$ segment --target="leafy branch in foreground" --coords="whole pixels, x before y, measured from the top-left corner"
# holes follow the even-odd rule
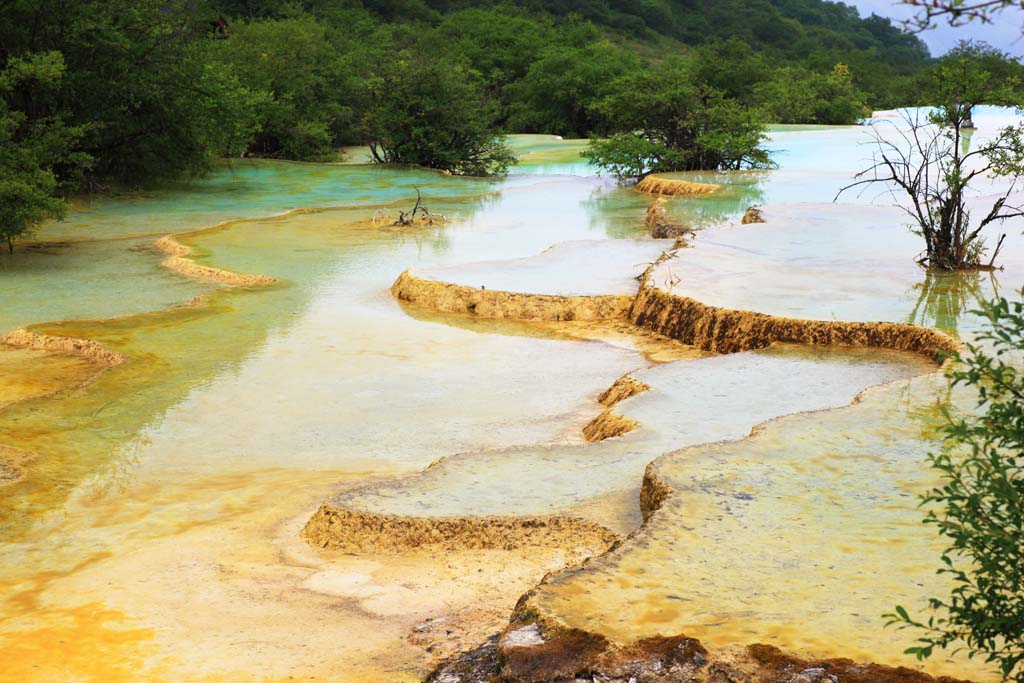
[[[929,599],[930,615],[923,621],[915,619],[899,604],[893,613],[884,615],[890,624],[922,630],[917,645],[905,651],[922,659],[932,656],[935,649],[965,650],[970,657],[982,656],[998,666],[1004,681],[1024,682],[1024,376],[1018,366],[1024,347],[1024,302],[1010,303],[1003,298],[983,303],[979,313],[988,320],[988,329],[977,337],[980,344],[967,344],[967,355],[956,357],[960,365],[950,375],[954,386],[963,384],[977,390],[978,413],[963,418],[946,412],[943,450],[929,455],[930,465],[941,473],[944,482],[921,496],[926,510],[925,524],[932,525],[949,544],[941,556],[940,574],[947,576],[953,585],[949,596]]]

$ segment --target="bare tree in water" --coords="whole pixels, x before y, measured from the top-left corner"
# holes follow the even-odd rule
[[[873,123],[875,152],[872,165],[857,175],[854,182],[841,189],[836,198],[851,189],[880,184],[890,191],[912,220],[911,229],[923,238],[926,247],[915,260],[924,267],[946,270],[993,268],[1005,235],[1000,237],[988,262],[981,262],[985,251],[983,232],[989,225],[999,224],[1009,218],[1024,216],[1024,208],[1011,203],[1017,180],[1024,171],[1024,126],[1009,127],[970,149],[970,106],[949,103],[926,115],[904,111],[902,124],[887,119]],[[996,196],[987,212],[976,220],[965,203],[969,189],[976,180],[986,176],[1003,176],[1011,179]]]

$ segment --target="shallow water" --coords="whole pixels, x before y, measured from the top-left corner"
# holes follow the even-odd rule
[[[638,276],[666,250],[672,248],[673,240],[581,240],[558,243],[539,254],[517,259],[480,261],[440,267],[417,268],[412,272],[416,277],[477,288],[520,293],[547,294],[562,296],[589,296],[611,294],[635,295],[638,288]]]
[[[687,633],[711,646],[726,647],[740,643],[768,643],[784,649],[826,658],[841,649],[849,657],[894,665],[915,666],[903,653],[909,641],[905,633],[880,628],[881,615],[900,603],[916,615],[924,613],[927,597],[948,593],[948,582],[934,572],[942,545],[922,524],[916,496],[923,486],[935,483],[930,472],[922,470],[923,458],[935,445],[935,428],[941,422],[938,400],[949,401],[944,381],[931,377],[871,390],[860,404],[839,410],[786,417],[763,426],[751,440],[684,449],[655,461],[656,473],[676,491],[640,535],[615,552],[588,565],[586,569],[561,576],[539,591],[536,602],[575,628],[592,628],[624,642],[659,634]],[[930,672],[993,681],[998,679],[986,665],[961,658],[946,662],[940,653],[927,667]]]
[[[640,238],[649,197],[593,176],[578,159],[580,143],[537,136],[514,141],[529,162],[503,181],[481,181],[418,171],[360,166],[237,161],[196,182],[143,195],[95,200],[37,235],[46,244],[2,262],[0,280],[9,304],[0,315],[0,332],[34,322],[36,332],[90,338],[130,358],[86,385],[51,395],[60,386],[80,386],[95,369],[79,360],[27,351],[0,351],[0,445],[36,456],[21,464],[26,478],[0,490],[0,654],[0,681],[147,680],[329,680],[348,674],[367,680],[411,680],[424,671],[430,657],[404,638],[419,622],[478,609],[483,595],[495,629],[518,597],[565,558],[485,554],[409,559],[403,568],[381,558],[339,558],[315,552],[298,540],[298,530],[319,503],[345,487],[396,474],[414,475],[439,457],[460,454],[477,488],[447,502],[479,514],[499,500],[487,486],[531,488],[535,510],[572,509],[625,532],[637,525],[635,498],[605,496],[635,490],[644,464],[685,443],[742,436],[755,422],[788,412],[844,403],[866,385],[923,371],[919,358],[801,350],[676,362],[651,368],[643,339],[403,310],[387,290],[402,270],[529,257],[560,241]],[[813,163],[798,161],[831,145],[845,153],[855,130],[777,132],[793,152],[780,172],[737,176],[721,198],[671,199],[671,210],[725,221],[791,183],[790,168],[802,175],[804,200],[831,188],[834,178],[814,179]],[[644,425],[635,435],[584,448],[579,429],[599,412],[596,395],[629,370],[655,387],[618,408]],[[193,231],[231,220],[220,227],[178,237],[203,265],[277,277],[279,283],[265,288],[223,288],[165,270],[151,241],[158,235]],[[410,209],[415,187],[450,224],[409,230],[371,224],[378,209]],[[703,254],[719,249],[718,267],[744,269],[742,238],[761,244],[758,234],[738,231],[731,251],[724,231],[677,259],[697,271]],[[573,273],[600,282],[619,281],[608,260],[579,252]],[[923,323],[943,326],[954,307],[938,286]],[[559,454],[557,466],[508,458],[510,453]],[[792,372],[799,372],[807,391],[774,397]],[[588,485],[554,504],[558,483]],[[341,209],[253,220],[308,206]],[[810,312],[824,300],[809,285],[801,297]],[[758,285],[751,303],[766,306],[777,298]],[[846,654],[840,634],[821,649]],[[860,429],[854,419],[841,427],[852,439]],[[497,594],[486,576],[508,579]],[[605,477],[621,477],[623,487],[605,487]],[[200,306],[176,306],[206,292]],[[755,177],[759,194],[743,189]],[[750,400],[738,410],[731,395]]]
[[[708,231],[677,259],[660,266],[653,276],[657,285],[716,306],[805,319],[856,321],[907,322],[937,328],[954,335],[969,334],[982,322],[971,313],[980,299],[1011,292],[1024,278],[1024,219],[1008,220],[999,231],[1008,235],[998,262],[1004,270],[947,274],[926,272],[905,255],[919,252],[921,240],[907,229],[899,229],[902,213],[893,207],[807,204],[770,205],[764,214],[767,222]]]
[[[160,266],[160,256],[149,239],[47,244],[10,256],[4,251],[0,256],[0,295],[5,303],[0,310],[0,333],[31,323],[74,318],[106,318],[163,309],[189,300],[214,285],[182,278]]]
[[[585,445],[559,445],[467,453],[451,457],[419,475],[339,495],[332,503],[338,507],[390,515],[432,517],[479,515],[527,515],[572,514],[626,532],[638,522],[639,486],[651,453],[662,453],[689,445],[742,438],[756,425],[781,415],[845,405],[864,387],[933,371],[934,364],[911,354],[875,350],[782,345],[773,349],[659,364],[630,374],[651,389],[615,406],[614,411],[639,422],[639,429],[622,437]],[[634,503],[626,509],[604,510],[599,501],[625,495]]]

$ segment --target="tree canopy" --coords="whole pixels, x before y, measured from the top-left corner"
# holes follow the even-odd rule
[[[610,85],[611,93],[595,105],[604,120],[604,131],[612,134],[606,139],[594,139],[583,154],[595,164],[622,179],[641,178],[653,172],[682,171],[705,169],[718,170],[767,167],[771,164],[768,154],[761,146],[765,138],[765,112],[745,106],[712,87],[696,81],[689,65],[684,62],[670,60],[658,66],[623,76]]]
[[[851,6],[819,0],[646,0],[642,3],[611,0],[66,0],[0,0],[5,20],[0,28],[0,70],[8,75],[2,92],[5,135],[22,151],[8,153],[5,168],[32,168],[3,176],[11,185],[24,182],[51,199],[72,192],[134,187],[203,172],[219,158],[248,155],[307,160],[335,160],[342,145],[374,143],[380,159],[430,165],[464,173],[500,170],[511,158],[499,143],[501,132],[532,132],[584,137],[596,134],[626,134],[624,88],[653,88],[652,105],[662,85],[645,80],[665,63],[685,66],[690,96],[709,98],[705,106],[689,109],[691,135],[701,143],[681,158],[673,141],[656,154],[664,166],[733,166],[760,162],[737,152],[750,148],[753,120],[852,124],[869,109],[911,104],[921,77],[933,64],[920,40],[878,17],[861,18]],[[1002,54],[975,53],[998,82],[1019,78],[1021,64]],[[423,136],[427,116],[439,121],[465,116],[467,140],[451,132]],[[432,78],[433,99],[409,91],[407,78]],[[423,63],[446,65],[446,75],[420,64],[402,66],[410,54]],[[665,137],[663,126],[641,134],[648,146]],[[726,140],[724,122],[739,128]],[[457,164],[451,152],[469,155]],[[420,132],[403,137],[402,128]]]
[[[462,66],[441,60],[429,60],[410,54],[406,58],[389,64],[386,71],[371,83],[371,103],[362,123],[374,158],[378,162],[411,164],[469,175],[503,174],[516,158],[499,136],[494,124],[494,112],[475,74]]]

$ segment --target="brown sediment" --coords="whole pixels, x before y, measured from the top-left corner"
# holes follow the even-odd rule
[[[785,653],[772,645],[756,644],[746,648],[742,655],[762,673],[762,681],[772,676],[780,677],[811,669],[823,669],[822,681],[828,680],[832,676],[845,683],[967,683],[961,679],[956,679],[946,676],[934,677],[922,672],[904,667],[892,667],[871,663],[858,663],[846,658],[838,658],[818,660],[800,658]]]
[[[620,683],[635,681],[654,683],[971,683],[967,680],[933,676],[913,669],[858,662],[848,659],[817,659],[792,656],[771,645],[755,644],[742,649],[707,650],[698,640],[682,635],[650,637],[623,645],[612,643],[599,634],[544,623],[531,618],[531,607],[521,601],[517,608],[518,622],[482,645],[439,666],[425,679],[426,683],[477,683],[481,681],[496,681],[502,683],[560,683],[579,679]],[[525,632],[529,633],[529,643],[519,646],[513,636]]]
[[[597,399],[600,404],[606,407],[611,407],[621,401],[650,389],[649,385],[637,380],[627,373],[618,379],[607,389],[599,395]]]
[[[324,503],[302,529],[301,536],[309,543],[317,547],[348,552],[394,554],[422,548],[450,551],[477,549],[568,548],[591,547],[596,552],[605,552],[618,538],[605,527],[578,518],[566,516],[498,517],[443,517],[431,518],[398,516],[343,509]]]
[[[627,295],[566,296],[542,294],[531,294],[479,289],[467,286],[419,278],[405,270],[390,288],[396,299],[408,303],[425,306],[438,311],[470,314],[483,318],[534,321],[595,321],[624,319],[632,303],[632,297]]]
[[[192,252],[191,248],[178,242],[173,235],[167,235],[157,240],[154,245],[168,256],[161,263],[165,267],[191,277],[207,280],[234,287],[253,287],[266,286],[277,282],[276,278],[266,275],[238,273],[199,264],[187,257]]]
[[[18,329],[0,336],[0,344],[18,348],[32,349],[79,356],[107,367],[115,366],[126,362],[127,358],[122,354],[107,349],[97,342],[87,339],[49,335],[30,332],[24,329]]]
[[[704,304],[694,299],[666,292],[644,282],[630,310],[630,319],[635,324],[707,351],[730,353],[765,348],[776,342],[787,342],[807,344],[832,344],[884,348],[918,353],[936,361],[960,348],[958,341],[939,331],[902,323],[823,321],[778,317],[755,312],[721,308]]]
[[[24,477],[23,464],[37,456],[33,453],[16,449],[8,446],[0,445],[0,488],[15,483]]]
[[[747,224],[764,223],[766,222],[764,218],[762,208],[755,206],[751,206],[745,212],[741,220],[741,224]]]
[[[641,192],[653,194],[680,196],[700,195],[709,194],[719,190],[721,186],[716,184],[702,183],[678,179],[661,177],[653,174],[644,178],[635,185],[635,189]]]
[[[610,409],[606,409],[582,428],[582,432],[587,442],[596,442],[628,433],[638,428],[640,423],[616,413]]]

